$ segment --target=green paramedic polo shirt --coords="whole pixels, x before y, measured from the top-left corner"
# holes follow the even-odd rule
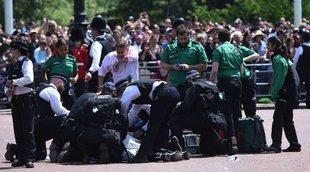
[[[243,56],[241,50],[239,50],[239,48],[232,44],[228,42],[224,42],[224,43],[215,49],[212,55],[213,59],[212,60],[219,63],[219,67],[218,74],[217,78],[223,78],[240,77],[240,65],[243,64]]]
[[[76,62],[75,57],[67,54],[65,58],[60,58],[58,55],[50,57],[45,63],[43,67],[43,68],[49,75],[58,74],[63,74],[67,76],[68,78],[72,77],[73,73],[77,73],[77,71],[78,71]]]
[[[188,44],[185,48],[181,48],[178,44],[178,43],[177,39],[167,45],[164,50],[161,57],[161,61],[168,64],[186,64],[191,65],[202,64],[200,63],[206,64],[208,61],[207,55],[206,55],[204,47],[199,43],[190,39]],[[170,70],[169,72],[168,79],[173,85],[177,87],[185,84],[186,71],[182,71]]]
[[[255,51],[244,46],[241,46],[237,47],[241,50],[243,57],[243,58],[247,57],[256,53]],[[246,67],[246,63],[244,62],[243,61],[243,66],[244,72],[242,76],[241,74],[241,78],[247,78],[251,77],[251,71]]]

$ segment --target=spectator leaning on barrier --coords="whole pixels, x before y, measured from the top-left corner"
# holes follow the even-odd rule
[[[161,68],[167,70],[168,70],[168,80],[175,86],[176,86],[181,95],[181,99],[183,99],[185,92],[185,80],[186,72],[190,70],[195,70],[202,71],[207,69],[207,65],[208,59],[203,46],[199,43],[190,39],[190,34],[188,29],[184,26],[178,28],[177,33],[177,41],[170,42],[164,50],[161,57]]]

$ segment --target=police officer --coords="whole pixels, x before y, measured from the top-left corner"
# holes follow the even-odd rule
[[[171,114],[176,105],[179,100],[179,94],[176,88],[170,85],[163,81],[155,80],[141,80],[135,81],[129,84],[129,81],[125,79],[126,80],[121,80],[115,84],[117,89],[118,94],[121,95],[121,100],[124,105],[126,110],[128,110],[130,104],[149,104],[151,105],[149,122],[147,130],[137,154],[132,160],[132,162],[137,163],[144,163],[149,161],[147,155],[151,153],[154,147],[163,148],[167,148],[169,137],[169,132],[168,123]]]
[[[238,127],[238,121],[241,114],[240,100],[241,98],[241,82],[240,77],[242,72],[243,56],[241,51],[237,47],[230,43],[230,34],[228,30],[223,29],[219,31],[218,36],[219,41],[222,43],[220,46],[215,49],[212,55],[213,56],[212,61],[213,61],[211,73],[209,79],[212,82],[218,81],[217,85],[221,91],[225,93],[225,99],[226,97],[225,105],[223,108],[223,112],[226,118],[227,122],[227,136],[231,143],[230,149],[228,155],[232,155],[236,154],[238,150],[237,146],[236,135]]]
[[[195,70],[191,70],[187,72],[186,79],[186,94],[184,99],[181,103],[176,109],[173,114],[170,121],[171,131],[171,135],[177,137],[183,150],[185,146],[184,140],[182,136],[183,132],[183,129],[191,129],[196,132],[206,135],[207,132],[210,137],[213,134],[212,125],[208,119],[208,114],[213,113],[220,113],[222,109],[220,108],[222,107],[221,103],[222,99],[217,99],[216,94],[220,95],[218,88],[214,84],[210,82],[200,78],[200,73]],[[212,96],[212,101],[215,104],[212,104],[201,98],[202,94],[209,94],[210,100]],[[225,118],[223,119],[223,123],[221,127],[215,129],[221,129],[223,132],[226,128]],[[213,91],[217,91],[213,95]],[[207,139],[212,139],[211,137]]]
[[[89,57],[90,57],[86,75],[85,76],[85,80],[88,81],[88,91],[96,93],[97,92],[98,80],[98,70],[101,65],[103,59],[107,54],[113,50],[113,39],[107,34],[105,34],[106,24],[106,22],[104,18],[100,16],[95,16],[92,20],[90,27],[93,40],[88,47],[89,47]],[[111,75],[107,75],[105,82],[112,79],[108,79]]]
[[[310,32],[308,31],[304,31],[302,35],[303,41],[302,45],[297,48],[293,60],[294,58],[294,65],[295,65],[301,81],[301,83],[305,82],[306,98],[306,108],[310,109],[310,67],[309,69],[310,61],[309,59],[310,55]]]
[[[185,94],[185,86],[184,88],[186,72],[190,70],[195,70],[202,71],[207,69],[207,65],[208,59],[204,49],[201,44],[190,39],[190,34],[188,29],[184,26],[180,26],[177,30],[177,40],[170,43],[164,50],[161,59],[161,68],[169,71],[168,80],[176,87],[180,93],[182,101]]]
[[[115,90],[114,84],[110,82],[104,83],[104,88],[101,95],[97,95],[95,94],[89,97],[89,99],[84,103],[86,104],[83,111],[85,113],[80,119],[78,127],[77,125],[78,131],[77,144],[83,153],[83,162],[89,162],[91,156],[95,157],[99,157],[99,162],[104,164],[112,162],[121,162],[122,158],[122,154],[123,150],[122,141],[126,136],[128,124],[127,119],[127,114],[120,100],[120,99],[113,97]],[[99,156],[98,154],[98,150],[100,150]]]
[[[28,43],[21,41],[15,41],[11,43],[11,54],[15,61],[9,70],[8,75],[8,79],[6,82],[6,94],[8,97],[12,97],[12,114],[14,131],[18,154],[18,161],[12,163],[12,167],[24,166],[27,168],[32,168],[34,167],[33,163],[35,151],[35,142],[33,133],[34,127],[34,103],[33,82],[34,80],[33,65],[32,61],[27,58],[28,54]]]
[[[69,113],[69,112],[66,108],[62,106],[61,97],[61,93],[65,90],[65,86],[68,81],[67,76],[60,74],[55,74],[50,77],[50,84],[43,84],[36,89],[37,105],[38,103],[37,112],[37,116],[36,123],[34,132],[36,144],[36,160],[44,160],[46,157],[46,147],[45,142],[51,139],[55,139],[52,141],[60,143],[59,128],[64,119]],[[56,159],[55,154],[51,153],[50,156],[51,161],[55,161],[53,160]]]

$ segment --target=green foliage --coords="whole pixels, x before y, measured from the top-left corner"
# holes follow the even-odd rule
[[[277,22],[282,16],[288,20],[293,21],[294,14],[293,11],[293,0],[254,0],[256,1],[250,0],[234,0],[233,3],[227,4],[225,8],[219,9],[214,9],[210,10],[207,6],[202,6],[196,7],[192,14],[197,16],[203,20],[210,20],[215,22],[219,22],[223,21],[230,22],[234,21],[238,17],[242,19],[242,20],[246,22],[251,23],[255,22],[258,17],[260,17],[264,20],[273,22]],[[303,1],[303,12],[304,16],[309,16],[310,12],[310,2]]]
[[[131,1],[125,0],[84,0],[86,12],[88,20],[91,20],[95,15],[100,14],[104,16],[109,21],[125,21],[130,16],[134,16],[135,20],[139,18],[139,13],[143,11],[147,11],[150,17],[152,23],[160,23],[166,18],[183,17],[189,19],[194,16],[198,16],[199,20],[209,20],[219,22],[223,21],[228,22],[233,22],[238,16],[244,21],[249,23],[254,22],[256,18],[260,17],[265,20],[274,22],[278,21],[281,16],[291,21],[293,20],[293,0],[129,0]],[[55,20],[59,24],[68,26],[73,18],[73,0],[13,0],[13,14],[15,19],[23,19],[26,21],[34,20],[37,24],[41,24],[44,17]],[[310,16],[310,1],[303,0],[303,16],[308,17]],[[1,14],[4,14],[4,0],[0,5],[0,10]],[[0,23],[4,25],[4,15],[0,15]]]

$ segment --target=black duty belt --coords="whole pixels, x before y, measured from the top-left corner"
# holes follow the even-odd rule
[[[13,96],[15,99],[19,99],[27,97],[31,95],[34,95],[34,92],[32,91],[24,94],[18,95],[13,95]]]

